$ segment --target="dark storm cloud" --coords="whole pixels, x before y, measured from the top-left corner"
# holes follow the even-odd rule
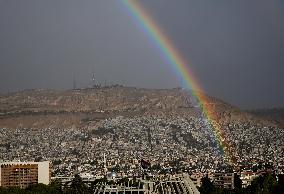
[[[117,82],[135,86],[163,88],[174,87],[179,84],[179,80],[167,65],[160,58],[159,52],[135,24],[128,14],[120,1],[110,0],[83,1],[57,0],[44,1],[36,0],[16,1],[0,0],[0,55],[1,75],[0,91],[5,92],[28,88],[71,88],[73,75],[75,73],[77,84],[82,87],[89,85],[93,69],[98,79],[101,83],[106,79],[112,82]],[[207,93],[243,107],[284,106],[284,45],[284,4],[279,0],[254,0],[250,1],[244,0],[233,1],[221,0],[212,1],[166,0],[142,0],[142,4],[175,44],[179,50],[190,62],[191,68]]]
[[[284,8],[280,1],[247,1],[243,0],[239,1],[185,1],[147,1],[144,5],[152,14],[155,19],[175,42],[176,46],[191,63],[191,68],[196,74],[204,88],[209,94],[220,97],[232,103],[246,107],[259,107],[284,105],[284,89],[283,85],[284,81],[284,38]],[[174,13],[173,10],[179,10]]]
[[[94,71],[100,81],[106,79],[110,82],[126,82],[132,85],[160,87],[164,81],[171,86],[176,85],[171,83],[173,77],[167,81],[171,74],[162,68],[161,61],[154,52],[151,45],[139,30],[135,28],[131,20],[121,7],[121,2],[117,1],[107,1],[103,0],[97,1],[59,1],[3,1],[0,9],[1,41],[0,49],[1,53],[1,91],[13,90],[27,88],[68,88],[72,87],[72,77],[74,72],[79,86],[88,86],[90,82],[92,70]],[[155,79],[160,76],[160,79]]]

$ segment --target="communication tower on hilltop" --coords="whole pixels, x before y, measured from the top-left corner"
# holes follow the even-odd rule
[[[92,82],[92,87],[95,87],[96,85],[95,75],[93,71],[92,76],[92,80],[91,78]]]
[[[102,85],[96,82],[96,78],[93,70],[92,72],[91,83],[91,87],[94,88],[100,88],[101,86]]]
[[[77,89],[76,88],[76,78],[74,73],[73,75],[73,90]]]

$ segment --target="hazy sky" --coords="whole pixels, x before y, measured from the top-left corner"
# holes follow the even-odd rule
[[[169,65],[160,58],[160,53],[149,39],[133,20],[120,0],[0,0],[0,93],[31,88],[44,88],[67,89],[72,88],[74,73],[78,87],[85,87],[90,86],[92,70],[100,82],[108,81],[132,86],[158,88],[172,88],[180,85],[180,78],[176,77]],[[180,52],[188,61],[191,68],[205,91],[209,94],[243,108],[262,107],[284,107],[284,4],[282,0],[156,0],[140,0],[141,3],[172,41]]]

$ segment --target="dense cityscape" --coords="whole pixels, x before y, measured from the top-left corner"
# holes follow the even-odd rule
[[[66,91],[38,90],[28,90],[1,96],[0,101],[2,105],[0,135],[0,174],[1,178],[0,193],[37,193],[43,190],[53,193],[195,193],[255,193],[262,188],[260,181],[273,180],[273,186],[266,185],[270,193],[276,191],[281,191],[284,171],[284,131],[277,122],[244,112],[217,99],[207,96],[209,104],[215,107],[215,112],[218,123],[218,130],[201,110],[190,91],[179,88],[159,90],[124,87],[120,85],[104,86],[96,85],[92,88],[77,89]],[[15,187],[20,190],[16,191],[9,190]]]
[[[40,129],[0,129],[0,147],[1,153],[0,162],[15,161],[52,161],[52,180],[70,181],[77,174],[85,180],[94,180],[105,177],[116,179],[136,177],[142,177],[146,174],[141,168],[141,159],[148,161],[151,167],[147,171],[147,175],[153,177],[186,173],[198,188],[202,185],[202,178],[207,176],[221,188],[234,188],[234,175],[238,175],[242,181],[243,187],[247,187],[255,178],[267,172],[281,175],[284,171],[284,131],[279,128],[254,125],[247,123],[230,123],[223,126],[234,148],[234,153],[237,159],[234,164],[229,164],[226,156],[220,150],[211,125],[203,117],[190,117],[186,118],[174,116],[165,118],[156,116],[128,117],[121,116],[103,120],[95,127],[78,129],[74,127],[65,129],[52,127]],[[221,177],[230,177],[229,183],[224,182],[220,184],[217,180]]]

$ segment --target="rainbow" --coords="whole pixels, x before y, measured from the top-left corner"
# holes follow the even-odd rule
[[[203,91],[202,88],[194,76],[192,71],[191,71],[187,62],[181,55],[174,45],[161,29],[154,21],[142,6],[138,2],[138,0],[122,0],[127,9],[131,16],[135,20],[144,32],[149,36],[151,40],[157,47],[161,53],[162,57],[169,63],[174,70],[183,80],[186,84],[188,88],[192,90],[193,96],[197,99],[199,106],[206,118],[212,126],[214,133],[217,144],[218,143],[220,150],[227,162],[231,164],[235,161],[233,150],[227,140],[226,133],[222,129],[218,122],[219,119],[214,110],[214,104],[210,102],[208,98],[201,91]]]

